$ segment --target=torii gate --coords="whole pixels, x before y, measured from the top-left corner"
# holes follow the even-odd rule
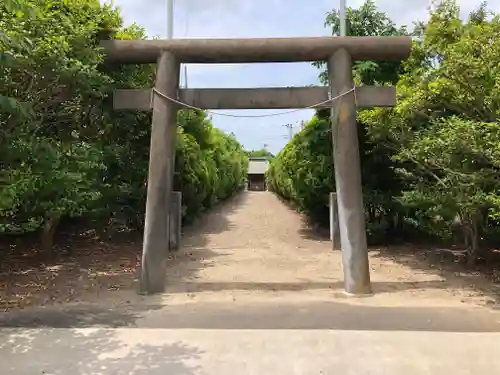
[[[392,36],[376,37],[319,37],[295,38],[206,39],[134,40],[109,40],[101,42],[107,62],[127,64],[157,64],[155,88],[140,90],[116,90],[114,97],[114,108],[119,109],[153,110],[146,210],[140,288],[144,294],[162,293],[165,287],[166,261],[170,236],[169,211],[172,198],[177,117],[177,111],[183,107],[168,98],[202,109],[267,109],[306,108],[333,98],[338,97],[327,104],[332,110],[333,153],[345,289],[348,294],[357,295],[372,294],[371,286],[365,225],[365,216],[362,193],[360,161],[356,119],[356,107],[390,107],[396,104],[395,87],[362,86],[354,89],[352,74],[352,60],[404,60],[409,57],[412,43],[410,37]],[[326,61],[328,65],[329,87],[266,88],[245,89],[179,89],[180,63],[242,63],[301,62],[305,61]]]

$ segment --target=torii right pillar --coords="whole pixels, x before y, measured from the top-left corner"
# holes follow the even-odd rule
[[[332,102],[331,116],[332,126],[333,153],[340,233],[345,289],[347,295],[361,296],[372,294],[365,223],[365,215],[362,191],[360,159],[356,117],[356,103],[354,91],[348,92],[354,88],[352,73],[352,63],[351,56],[346,49],[340,48],[334,52],[328,60],[329,85],[332,98],[347,92],[349,93],[340,97]]]

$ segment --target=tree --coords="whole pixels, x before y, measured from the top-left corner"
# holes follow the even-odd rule
[[[386,13],[379,12],[374,0],[366,0],[357,10],[349,6],[346,10],[347,35],[352,36],[387,36],[410,35],[419,35],[420,31],[417,27],[411,34],[405,26],[398,28],[392,20],[388,17]],[[403,70],[403,63],[391,61],[353,61],[355,79],[358,83],[362,83],[368,85],[387,83],[395,84]],[[325,27],[331,28],[333,35],[340,36],[340,14],[338,10],[334,10],[326,14]],[[320,80],[325,86],[328,82],[328,77],[327,72],[323,69],[327,66],[325,62],[315,62],[313,65],[323,70],[320,74]]]
[[[459,9],[454,1],[442,1],[433,12],[426,26],[423,42],[415,46],[405,74],[398,85],[398,91],[402,93],[400,103],[394,111],[376,109],[364,113],[364,120],[370,127],[372,134],[381,134],[384,127],[385,140],[396,152],[395,158],[405,163],[406,167],[401,170],[409,186],[402,194],[403,201],[419,210],[419,214],[427,218],[420,223],[427,223],[428,230],[438,232],[442,238],[454,235],[450,229],[458,226],[469,252],[469,263],[474,263],[481,247],[481,238],[485,239],[489,221],[497,219],[498,215],[498,140],[499,95],[500,71],[498,67],[500,60],[500,19],[497,15],[488,21],[489,14],[484,3],[463,22],[459,16]]]
[[[118,10],[97,0],[54,0],[50,2],[39,0],[11,0],[0,3],[0,52],[0,234],[22,234],[42,230],[45,247],[49,249],[58,223],[78,222],[87,226],[98,220],[101,226],[122,226],[133,230],[141,227],[144,213],[150,136],[151,113],[115,112],[110,99],[114,88],[138,88],[151,87],[154,80],[155,65],[127,66],[105,66],[98,44],[102,38],[141,39],[146,37],[145,30],[137,25],[124,27]],[[183,191],[184,219],[189,220],[219,200],[224,199],[243,187],[247,160],[243,148],[234,138],[214,128],[203,111],[181,111],[179,115],[176,186]]]
[[[258,149],[260,150],[255,150],[247,151],[248,156],[251,157],[266,157],[270,160],[272,160],[275,156],[270,152],[266,149]]]
[[[15,64],[18,56],[20,52],[27,52],[32,41],[28,38],[21,38],[15,35],[9,36],[0,30],[0,69],[5,70],[11,69]],[[27,117],[31,115],[29,107],[24,103],[20,102],[11,96],[0,95],[0,110],[12,116],[18,116]],[[22,0],[8,0],[3,4],[5,12],[14,13],[26,17],[34,16],[34,8],[28,3]]]

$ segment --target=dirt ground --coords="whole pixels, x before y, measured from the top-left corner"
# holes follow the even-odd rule
[[[209,301],[218,302],[265,300],[307,301],[348,300],[342,293],[343,281],[340,250],[332,250],[330,240],[305,224],[300,215],[290,209],[269,192],[245,192],[216,208],[184,232],[182,250],[169,256],[165,302],[170,305]],[[88,233],[65,244],[71,248],[71,256],[58,257],[58,261],[37,253],[35,245],[22,253],[15,247],[27,244],[10,244],[0,266],[0,310],[13,311],[29,307],[75,302],[96,302],[140,304],[143,299],[135,293],[141,248],[141,238],[129,238],[105,242]],[[405,247],[375,248],[369,250],[374,297],[353,300],[349,299],[349,303],[382,306],[457,306],[497,308],[500,303],[500,286],[480,272],[466,271],[445,253],[432,248]]]

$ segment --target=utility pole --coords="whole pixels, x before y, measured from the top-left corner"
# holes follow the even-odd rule
[[[189,28],[189,1],[186,1],[184,2],[185,6],[185,35],[183,36],[187,37]],[[184,64],[183,68],[184,78],[184,82],[185,88],[188,88],[188,73],[187,64]]]
[[[174,33],[174,0],[166,0],[166,35],[167,39],[173,39]],[[183,72],[185,84],[185,88],[189,87],[188,86],[187,65],[184,63]],[[187,34],[188,22],[188,13],[186,10],[186,32]]]
[[[188,88],[188,79],[187,64],[184,64],[184,80],[185,88]]]
[[[340,28],[340,36],[342,37],[347,35],[346,24],[346,0],[340,0],[339,14]]]
[[[174,0],[166,0],[166,35],[167,39],[172,39],[173,37],[174,25]]]
[[[291,140],[293,136],[293,124],[286,124],[282,126],[284,126],[284,127],[288,128],[289,134],[289,140]]]

